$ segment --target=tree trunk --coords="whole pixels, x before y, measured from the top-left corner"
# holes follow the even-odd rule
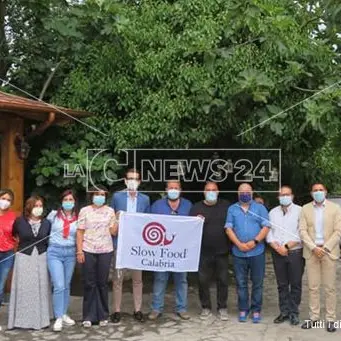
[[[8,45],[5,32],[5,26],[6,6],[7,0],[0,0],[0,77],[5,80],[7,73],[8,69],[10,65],[9,60],[9,52]],[[0,86],[1,84],[2,83],[0,79]]]

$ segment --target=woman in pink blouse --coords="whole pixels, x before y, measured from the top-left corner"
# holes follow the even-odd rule
[[[100,326],[106,326],[108,323],[109,310],[108,305],[108,287],[107,285],[111,261],[113,253],[113,246],[112,235],[117,235],[117,224],[114,210],[106,204],[108,190],[100,185],[97,188],[90,191],[91,204],[81,209],[78,218],[77,241],[77,261],[83,265],[83,279],[84,285],[83,308],[83,327],[91,327],[93,323],[99,323]]]

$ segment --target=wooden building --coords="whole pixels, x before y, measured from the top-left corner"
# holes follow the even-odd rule
[[[29,154],[29,140],[42,133],[52,125],[63,125],[76,119],[78,120],[90,116],[87,112],[78,111],[56,106],[39,101],[37,101],[1,92],[0,93],[0,139],[1,143],[0,156],[1,161],[0,174],[0,188],[10,188],[15,194],[15,201],[12,209],[18,213],[22,212],[24,200],[24,163]]]

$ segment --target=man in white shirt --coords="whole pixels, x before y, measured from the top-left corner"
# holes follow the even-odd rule
[[[272,254],[274,269],[277,281],[279,301],[280,315],[273,322],[277,324],[289,320],[292,325],[299,325],[299,306],[301,301],[302,283],[305,262],[303,256],[302,244],[299,235],[299,220],[301,207],[293,203],[293,195],[291,187],[287,186],[282,186],[278,197],[280,205],[274,208],[270,211],[269,216],[271,227],[266,239],[272,248]]]

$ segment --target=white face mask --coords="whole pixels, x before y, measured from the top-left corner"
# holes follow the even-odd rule
[[[138,189],[139,185],[139,181],[137,180],[126,180],[126,183],[125,181],[128,190],[132,191],[136,191]]]
[[[37,218],[41,216],[42,216],[43,212],[43,208],[41,207],[35,207],[31,210],[33,211],[31,212],[33,216]]]
[[[1,210],[5,210],[9,208],[11,203],[10,202],[10,201],[4,199],[0,199],[0,208]]]

